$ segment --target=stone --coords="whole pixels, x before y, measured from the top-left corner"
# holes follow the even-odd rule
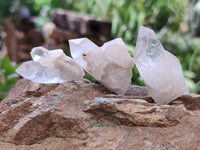
[[[168,149],[195,150],[200,147],[200,104],[200,95],[189,94],[180,97],[172,102],[168,105],[163,105],[147,102],[147,99],[151,99],[145,87],[133,86],[129,89],[129,95],[115,95],[100,84],[94,84],[89,81],[84,79],[78,82],[71,81],[60,84],[44,84],[34,83],[26,79],[20,79],[5,100],[0,102],[0,150],[20,150],[24,149],[29,150],[53,150],[57,149],[62,150],[89,150],[87,149],[107,150],[111,149],[116,150],[120,150],[125,149],[130,150],[135,149],[139,150],[146,149],[157,150]]]
[[[157,105],[150,103],[148,103],[144,100],[135,98],[135,99],[113,98],[100,98],[96,97],[93,101],[85,101],[86,105],[84,111],[94,114],[98,115],[98,111],[101,111],[102,113],[109,114],[113,119],[114,120],[120,124],[132,125],[149,126],[172,126],[178,123],[180,119],[188,113],[184,106],[177,106],[161,105]],[[168,114],[171,113],[170,115]]]
[[[78,34],[80,38],[81,37],[83,36],[92,37],[92,36],[95,37],[97,39],[103,36],[103,37],[107,37],[110,36],[111,32],[112,23],[107,20],[105,20],[101,18],[95,18],[91,16],[87,15],[85,15],[64,9],[59,8],[51,11],[51,19],[59,29],[62,29],[69,32],[73,35],[74,34]]]
[[[132,71],[134,64],[132,59],[128,52],[126,47],[124,43],[121,38],[118,38],[113,40],[106,43],[101,47],[99,47],[87,38],[82,38],[78,39],[75,39],[69,40],[69,42],[71,54],[74,60],[85,70],[90,74],[97,80],[107,88],[111,91],[121,95],[125,94],[129,87],[131,83]]]
[[[22,76],[23,77],[37,83],[46,83],[44,84],[53,83],[63,83],[68,81],[77,80],[82,80],[83,78],[84,73],[80,67],[74,60],[67,56],[63,53],[63,50],[59,49],[50,51],[42,47],[36,47],[31,50],[31,56],[33,60],[34,61],[29,61],[25,62],[16,69],[16,72]]]
[[[168,104],[169,102],[186,93],[187,90],[180,62],[179,61],[176,57],[164,49],[162,45],[153,30],[150,29],[142,26],[140,28],[134,55],[134,62],[150,94],[155,101],[156,103],[163,104]]]

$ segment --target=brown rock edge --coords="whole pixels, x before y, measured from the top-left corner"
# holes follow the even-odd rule
[[[133,86],[128,91],[125,96],[116,95],[105,89],[102,85],[94,84],[87,80],[76,82],[68,82],[64,84],[37,84],[27,80],[23,79],[18,81],[15,87],[10,93],[7,98],[0,103],[0,150],[65,150],[91,150],[95,149],[102,150],[171,150],[175,149],[186,150],[200,150],[200,95],[194,94],[188,94],[178,98],[168,105],[163,105],[155,104],[149,95],[145,87]]]

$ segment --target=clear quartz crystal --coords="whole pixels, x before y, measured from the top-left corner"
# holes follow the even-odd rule
[[[31,50],[31,54],[33,61],[29,61],[25,62],[17,68],[16,72],[25,78],[37,83],[63,83],[67,81],[77,80],[81,80],[83,75],[83,72],[79,65],[72,59],[64,54],[62,50],[61,49],[55,50],[50,51],[42,47],[36,47]]]
[[[133,60],[129,54],[125,45],[121,38],[118,38],[113,40],[106,43],[101,47],[99,47],[87,38],[79,38],[81,39],[77,39],[69,40],[69,43],[72,57],[79,65],[107,88],[112,91],[118,94],[125,94],[129,87],[131,83],[132,71],[132,69],[134,65]]]
[[[173,55],[164,49],[162,45],[153,30],[150,29],[145,27],[140,27],[139,33],[135,50],[134,58],[134,62],[139,71],[140,74],[149,92],[156,103],[163,104],[167,104],[171,101],[185,93],[187,90],[184,78],[183,73],[179,60]]]

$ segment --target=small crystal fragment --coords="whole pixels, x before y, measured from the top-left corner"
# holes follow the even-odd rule
[[[69,43],[72,57],[79,65],[107,88],[112,91],[118,94],[125,94],[125,93],[128,89],[131,83],[132,71],[132,69],[134,65],[133,60],[129,54],[124,43],[121,38],[118,38],[113,40],[106,43],[101,47],[99,47],[89,40],[90,39],[84,38],[79,38],[81,39],[77,39],[69,40]]]
[[[83,75],[83,72],[79,65],[72,59],[64,54],[62,50],[61,49],[55,50],[50,51],[42,47],[36,47],[31,50],[31,54],[33,61],[29,61],[25,62],[17,68],[16,72],[25,78],[37,83],[63,83],[67,81],[77,80],[81,80]]]
[[[171,101],[184,94],[187,90],[184,78],[183,73],[179,60],[173,55],[164,49],[162,45],[153,30],[150,29],[145,27],[140,27],[139,33],[135,50],[134,58],[134,62],[139,71],[140,74],[143,79],[146,86],[153,99],[154,99],[156,103],[163,104],[167,104]]]

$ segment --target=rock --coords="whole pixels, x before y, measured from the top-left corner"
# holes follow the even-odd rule
[[[173,55],[164,49],[162,45],[153,30],[149,29],[145,27],[140,27],[138,38],[134,55],[134,61],[145,84],[150,94],[155,101],[156,103],[163,104],[167,104],[171,101],[184,94],[187,90],[184,78],[183,73],[179,60]]]
[[[75,33],[79,35],[79,37],[86,36],[88,36],[87,37],[92,35],[97,38],[102,37],[102,36],[106,37],[110,36],[111,32],[111,28],[112,24],[106,20],[104,20],[101,18],[94,18],[88,15],[82,15],[82,14],[71,11],[69,11],[62,9],[58,8],[60,9],[55,9],[51,11],[51,19],[55,24],[57,27],[66,31],[70,31],[72,35],[74,33]]]
[[[78,64],[73,60],[69,57],[65,55],[61,49],[49,51],[46,49],[42,47],[37,47],[32,49],[31,54],[33,61],[29,61],[25,62],[17,68],[16,72],[25,78],[37,83],[62,83],[67,81],[78,80],[82,80],[83,72]]]
[[[125,94],[129,87],[131,83],[132,71],[133,65],[134,67],[133,61],[127,50],[127,49],[124,43],[121,38],[115,39],[106,43],[101,47],[99,47],[89,40],[90,39],[84,38],[79,38],[81,39],[77,39],[69,40],[69,42],[71,54],[73,58],[79,65],[107,88],[112,91],[116,93],[121,95]]]
[[[118,122],[118,124],[132,125],[149,126],[171,126],[176,124],[179,123],[179,120],[188,113],[184,106],[178,106],[160,105],[156,105],[151,103],[147,103],[145,100],[137,99],[130,99],[110,98],[95,98],[95,100],[91,102],[90,100],[86,105],[85,111],[90,113],[97,114],[98,117],[99,111],[106,114],[103,117],[108,115],[113,117],[113,121],[115,118],[115,122]]]
[[[134,86],[130,87],[128,91],[124,96],[120,95],[116,95],[107,90],[101,85],[94,84],[87,80],[83,80],[78,82],[72,81],[61,84],[38,84],[25,79],[21,79],[10,93],[7,98],[0,103],[0,150],[13,150],[30,149],[35,150],[42,149],[53,150],[57,149],[62,150],[70,149],[68,150],[107,149],[119,150],[122,149],[135,149],[139,150],[146,149],[158,150],[167,149],[180,149],[184,150],[200,148],[200,105],[198,105],[200,100],[200,95],[190,94],[184,95],[173,101],[168,105],[154,104],[145,87]]]

